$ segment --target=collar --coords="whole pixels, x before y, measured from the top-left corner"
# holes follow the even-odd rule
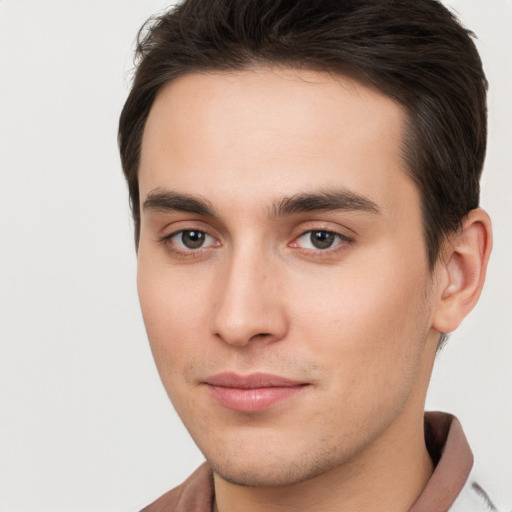
[[[440,412],[427,412],[424,417],[425,433],[425,441],[430,455],[435,465],[435,469],[426,487],[409,512],[443,512],[448,511],[467,481],[473,464],[473,455],[459,421],[452,415]]]

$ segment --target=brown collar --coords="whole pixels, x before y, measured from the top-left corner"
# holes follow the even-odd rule
[[[453,415],[439,412],[427,412],[424,419],[425,429],[425,441],[430,455],[435,465],[435,470],[426,487],[409,512],[445,512],[449,509],[464,486],[473,465],[473,455],[459,421]]]

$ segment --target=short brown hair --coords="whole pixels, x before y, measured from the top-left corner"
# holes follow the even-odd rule
[[[259,65],[283,65],[352,76],[378,89],[404,106],[407,113],[407,131],[404,143],[404,155],[411,177],[416,183],[421,194],[424,231],[430,266],[434,267],[443,237],[459,228],[465,216],[479,204],[479,182],[485,155],[487,132],[486,79],[472,33],[463,27],[452,13],[435,0],[185,0],[172,10],[147,22],[139,34],[136,55],[137,66],[133,84],[120,118],[118,138],[123,169],[128,184],[137,245],[140,230],[139,193],[137,175],[144,127],[155,97],[164,84],[187,73],[221,70],[238,70]]]

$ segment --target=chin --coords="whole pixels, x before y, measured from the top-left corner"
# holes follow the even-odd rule
[[[260,467],[256,465],[244,464],[241,466],[226,465],[222,464],[218,465],[212,464],[214,472],[224,480],[235,485],[249,487],[279,487],[288,486],[299,483],[319,475],[323,471],[312,471],[307,468],[300,465],[283,463],[282,467]]]
[[[233,484],[248,487],[280,487],[293,485],[316,477],[336,467],[339,462],[332,454],[321,453],[315,454],[292,454],[261,451],[257,454],[251,454],[246,451],[237,456],[225,457],[206,457],[214,472],[224,480]]]

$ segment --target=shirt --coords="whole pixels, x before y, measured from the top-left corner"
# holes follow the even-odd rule
[[[409,512],[488,512],[497,510],[483,489],[471,478],[470,474],[473,463],[473,455],[459,421],[453,415],[439,412],[426,412],[425,417],[425,440],[427,448],[435,466],[435,469],[426,487]],[[212,512],[214,499],[213,473],[208,463],[204,463],[181,485],[166,493],[150,505],[144,508],[141,512]]]

